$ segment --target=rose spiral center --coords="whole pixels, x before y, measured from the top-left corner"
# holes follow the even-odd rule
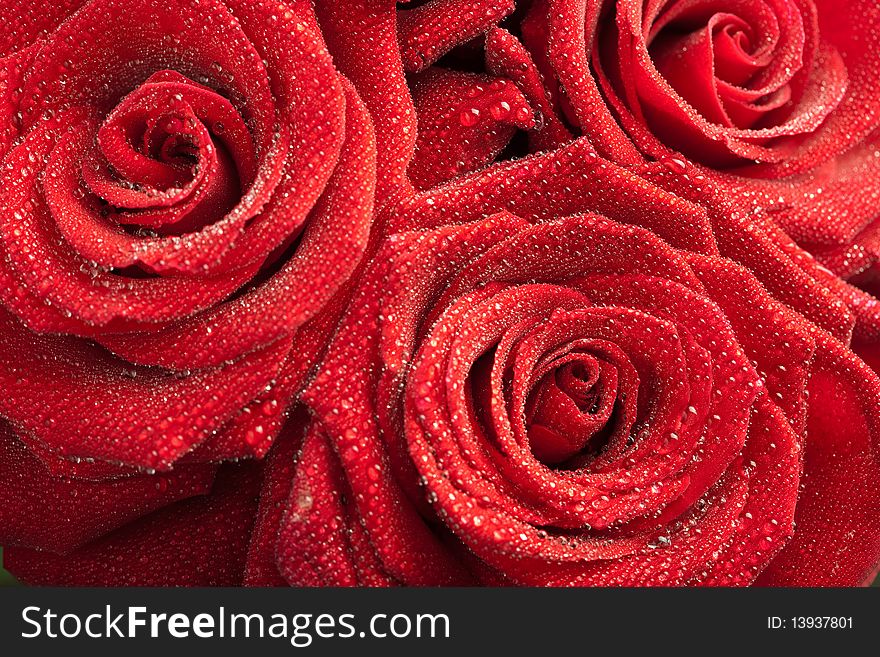
[[[579,354],[576,359],[566,362],[543,376],[531,392],[526,407],[526,419],[530,447],[536,458],[549,465],[561,464],[580,454],[588,455],[596,452],[604,446],[606,434],[603,430],[609,422],[614,409],[618,384],[617,370],[613,365],[587,354]]]
[[[82,195],[90,194],[103,217],[124,229],[147,235],[179,235],[195,231],[223,217],[239,200],[243,190],[253,179],[256,159],[252,142],[244,121],[229,101],[213,90],[200,85],[173,71],[160,71],[125,97],[101,124],[91,149],[82,162]]]
[[[791,110],[790,103],[803,89],[798,77],[802,67],[811,65],[809,61],[804,62],[806,44],[800,11],[785,0],[780,0],[764,6],[719,6],[718,2],[673,3],[659,16],[647,36],[650,55],[658,70],[680,96],[704,117],[715,124],[742,129],[760,128],[779,124]]]

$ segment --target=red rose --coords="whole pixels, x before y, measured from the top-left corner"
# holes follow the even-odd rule
[[[158,507],[211,490],[217,462],[265,454],[286,418],[287,407],[325,338],[302,326],[317,315],[354,270],[365,248],[372,219],[375,183],[375,144],[369,115],[350,83],[334,67],[309,3],[99,0],[8,9],[6,17],[20,16],[2,35],[0,153],[3,157],[0,208],[0,413],[9,423],[2,428],[0,543],[66,552]],[[221,571],[187,574],[187,582],[233,581]],[[245,527],[228,526],[231,543],[246,544]],[[240,472],[220,475],[215,488],[251,476]]]
[[[877,120],[880,104],[877,72],[880,67],[880,20],[874,0],[707,0],[698,2],[625,0],[535,0],[517,28],[543,71],[559,111],[607,157],[626,166],[679,153],[704,166],[705,173],[758,212],[766,212],[796,240],[837,273],[848,278],[872,265],[877,260],[877,196],[880,191]]]
[[[700,584],[852,585],[866,581],[880,558],[879,380],[841,341],[800,314],[817,310],[818,293],[786,305],[748,270],[728,258],[736,242],[753,254],[754,269],[789,293],[797,287],[797,265],[786,259],[759,225],[745,231],[717,196],[712,211],[666,191],[677,182],[662,165],[645,172],[662,188],[598,159],[583,139],[562,150],[505,165],[427,191],[400,205],[390,222],[394,230],[357,286],[350,308],[304,401],[314,413],[271,454],[246,579],[251,584],[347,585],[408,584],[669,585]],[[839,301],[826,326],[847,341],[846,313]],[[301,450],[294,473],[287,464]]]

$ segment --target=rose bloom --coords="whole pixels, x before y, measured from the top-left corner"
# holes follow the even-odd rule
[[[818,45],[823,26],[808,1],[764,3],[731,19],[726,0],[680,9],[653,2],[632,25],[672,25],[650,54],[666,75],[696,66],[674,62],[706,33],[745,52],[775,38],[762,68],[797,69],[776,100],[756,96],[768,117],[702,144],[722,154],[703,157],[688,145],[708,122],[622,118],[637,98],[597,72],[596,56],[626,72],[632,36],[618,36],[642,4],[438,0],[401,6],[388,0],[272,3],[103,0],[26,14],[4,37],[4,185],[0,218],[3,326],[0,446],[0,539],[7,568],[27,583],[195,585],[857,585],[869,582],[880,560],[880,379],[853,351],[876,363],[876,304],[797,247],[787,217],[803,216],[806,226],[829,207],[801,192],[827,174],[852,192],[852,217],[874,182],[841,165],[844,150],[863,154],[867,125],[802,169],[784,169],[849,101],[857,59],[840,44]],[[761,167],[736,150],[735,139],[780,156]],[[834,25],[838,41],[862,42],[864,62],[872,57],[857,26]],[[756,200],[766,183],[788,199],[771,212]]]
[[[676,154],[701,165],[705,174],[749,205],[755,213],[766,213],[828,267],[848,279],[872,266],[877,258],[877,195],[880,191],[880,134],[877,130],[880,99],[877,72],[880,67],[880,10],[874,0],[704,0],[535,0],[517,28],[540,65],[558,110],[579,134],[588,135],[600,153],[623,165]]]
[[[440,104],[462,112],[464,125],[476,121],[472,113],[498,123],[491,141],[496,143],[524,120],[507,93],[496,87],[513,111],[481,105],[482,88],[467,96],[457,95],[451,82],[473,86],[483,72],[513,80],[538,113],[543,129],[530,140],[538,150],[576,135],[587,136],[602,156],[631,168],[664,157],[690,161],[755,213],[766,214],[834,272],[846,278],[874,278],[878,250],[876,197],[880,192],[879,131],[880,7],[872,0],[656,0],[542,0],[457,2],[451,1],[406,4],[397,14],[396,27],[404,67],[412,76],[417,106],[424,97],[422,78],[447,78]],[[435,158],[455,163],[450,154],[434,154]],[[478,64],[480,51],[485,51],[485,66]],[[467,157],[452,166],[467,166]]]
[[[215,2],[98,0],[7,8],[2,44],[2,196],[0,200],[0,412],[3,416],[0,543],[67,552],[157,508],[226,486],[243,495],[259,470],[252,465],[229,469],[214,480],[218,462],[264,456],[284,423],[287,406],[323,341],[310,338],[309,327],[355,268],[366,245],[373,214],[376,145],[368,112],[349,82],[335,69],[310,6],[250,1]],[[212,565],[194,551],[189,567],[210,568],[210,581],[231,581],[221,558]],[[229,510],[229,549],[246,544],[247,515],[235,522]],[[179,576],[161,569],[151,575],[156,583],[195,581],[189,570]]]
[[[878,512],[878,378],[846,346],[846,334],[835,337],[834,314],[811,322],[802,314],[816,311],[805,296],[786,305],[757,276],[782,278],[787,289],[796,284],[798,265],[779,256],[769,236],[758,225],[746,231],[714,189],[669,194],[679,181],[660,164],[645,173],[655,184],[599,159],[584,139],[560,150],[490,169],[416,195],[398,207],[390,223],[394,229],[363,277],[320,371],[302,397],[311,411],[271,457],[247,573],[252,583],[408,585],[855,585],[869,580],[880,556]],[[755,254],[753,272],[724,256],[744,246]],[[292,490],[282,464],[299,450]]]

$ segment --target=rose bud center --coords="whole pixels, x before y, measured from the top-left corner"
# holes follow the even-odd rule
[[[606,434],[603,432],[614,410],[617,390],[617,372],[614,366],[585,353],[579,360],[566,363],[543,376],[531,392],[527,403],[526,419],[531,450],[536,458],[549,465],[562,464],[577,454],[585,452],[595,453],[602,448]]]

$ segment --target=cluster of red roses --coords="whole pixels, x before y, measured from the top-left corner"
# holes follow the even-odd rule
[[[194,585],[856,585],[870,580],[880,560],[880,378],[880,308],[872,294],[880,285],[880,10],[875,0],[269,0],[57,0],[45,7],[4,2],[0,47],[0,539],[7,568],[28,583]]]

